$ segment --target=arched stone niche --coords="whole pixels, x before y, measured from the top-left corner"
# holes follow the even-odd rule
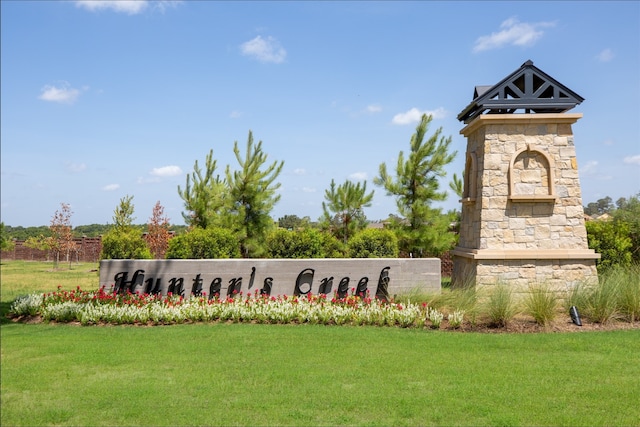
[[[477,190],[477,157],[475,152],[470,152],[472,153],[467,153],[464,174],[464,184],[462,202],[465,203],[470,203],[475,202]]]
[[[555,169],[554,161],[544,152],[542,148],[528,144],[526,148],[520,150],[515,153],[511,160],[509,168],[509,200],[513,202],[554,202],[557,198],[555,191],[553,170]]]

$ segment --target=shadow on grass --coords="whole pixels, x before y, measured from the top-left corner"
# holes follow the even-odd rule
[[[0,302],[0,325],[9,324],[7,323],[12,323],[10,319],[7,316],[8,313],[10,309],[12,302],[7,302],[4,301]]]

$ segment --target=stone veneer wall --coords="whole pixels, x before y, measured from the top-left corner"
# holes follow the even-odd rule
[[[544,281],[564,286],[578,281],[596,278],[595,260],[599,256],[588,249],[575,149],[571,126],[582,114],[499,114],[479,116],[461,131],[467,138],[467,158],[459,245],[454,252],[454,281],[473,276],[478,284],[491,284],[499,280],[520,284]]]
[[[597,272],[594,263],[583,260],[559,259],[481,260],[477,261],[470,258],[458,257],[454,263],[454,269],[452,275],[455,279],[455,286],[464,286],[467,280],[474,280],[478,286],[494,285],[500,283],[504,283],[514,287],[518,291],[523,291],[533,284],[545,284],[558,291],[564,291],[572,288],[579,283],[590,282],[597,279]]]

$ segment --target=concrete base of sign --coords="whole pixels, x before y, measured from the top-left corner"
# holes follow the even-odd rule
[[[378,258],[372,259],[217,259],[191,260],[104,260],[100,262],[100,286],[109,291],[151,293],[161,294],[202,295],[211,296],[217,294],[223,297],[240,293],[254,293],[272,295],[304,295],[309,293],[345,296],[349,295],[390,296],[416,291],[425,292],[441,292],[440,260],[436,258]]]

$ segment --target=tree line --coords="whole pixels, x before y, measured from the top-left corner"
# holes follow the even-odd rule
[[[431,116],[423,115],[410,140],[408,152],[400,151],[393,171],[384,163],[380,164],[378,174],[373,180],[373,184],[395,198],[397,211],[384,221],[384,230],[365,230],[369,223],[363,210],[371,205],[375,190],[367,190],[367,181],[355,182],[347,179],[339,185],[332,179],[324,195],[322,214],[317,221],[288,214],[275,221],[271,218],[271,211],[280,198],[277,179],[284,165],[283,161],[268,162],[261,141],[255,144],[251,130],[242,153],[236,140],[233,149],[238,166],[234,171],[228,164],[220,174],[211,149],[205,157],[202,168],[196,159],[192,172],[187,175],[184,187],[178,186],[177,191],[184,204],[182,215],[186,225],[171,225],[159,200],[146,224],[135,224],[133,196],[124,196],[114,211],[113,224],[95,224],[72,227],[70,206],[64,203],[54,214],[49,226],[33,227],[13,227],[0,224],[2,250],[10,247],[12,239],[24,240],[32,247],[50,251],[56,262],[73,252],[73,238],[102,236],[103,246],[102,258],[227,257],[276,257],[409,256],[417,257],[438,256],[456,245],[455,223],[460,220],[458,211],[443,212],[432,203],[445,200],[448,194],[439,188],[439,179],[446,176],[444,168],[455,159],[456,152],[450,152],[451,137],[443,137],[441,128],[427,136]],[[620,198],[614,203],[609,196],[583,206],[586,214],[594,217],[609,214],[609,221],[586,221],[589,246],[602,255],[598,269],[640,261],[640,193],[629,198]],[[463,182],[454,174],[449,186],[461,198]]]
[[[277,226],[293,232],[310,228],[336,239],[328,247],[339,246],[339,251],[346,255],[349,242],[367,227],[368,221],[363,209],[370,206],[375,190],[367,191],[367,181],[355,182],[348,180],[338,185],[333,179],[324,195],[322,216],[315,222],[308,217],[300,218],[295,215],[285,215],[275,223],[271,216],[272,209],[280,199],[278,178],[284,165],[284,161],[269,162],[261,141],[255,143],[250,130],[247,142],[242,152],[236,140],[233,149],[237,163],[235,171],[228,165],[220,172],[212,150],[206,155],[202,167],[196,159],[192,173],[187,175],[185,186],[178,186],[178,193],[184,204],[182,215],[186,225],[182,227],[169,224],[169,219],[163,216],[163,209],[159,201],[147,225],[134,225],[132,196],[125,196],[114,211],[113,224],[71,227],[69,206],[63,203],[48,227],[3,227],[3,242],[8,237],[26,240],[54,251],[60,246],[60,253],[70,250],[60,242],[73,237],[101,235],[103,240],[103,257],[141,257],[154,256],[150,241],[170,232],[174,235],[188,234],[200,230],[223,230],[230,233],[238,244],[239,255],[243,257],[262,257],[270,255],[269,242],[273,243],[272,233]],[[444,213],[432,203],[445,200],[447,193],[439,188],[438,179],[446,175],[445,166],[452,162],[457,153],[449,151],[452,138],[442,136],[442,127],[428,137],[428,128],[432,118],[424,114],[411,139],[408,153],[400,151],[394,173],[383,162],[379,168],[379,174],[372,182],[396,199],[398,215],[390,215],[384,226],[394,234],[400,254],[406,256],[436,256],[453,247],[457,238],[450,226],[457,218],[455,211]],[[144,232],[145,240],[142,245],[139,240]]]

